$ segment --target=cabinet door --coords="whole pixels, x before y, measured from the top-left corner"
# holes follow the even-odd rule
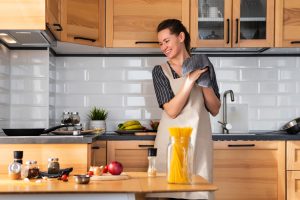
[[[300,187],[299,183],[300,179],[300,171],[287,171],[287,200],[296,200],[300,199]]]
[[[46,19],[45,12],[45,0],[28,0],[24,1],[24,0],[20,1],[20,0],[16,1],[8,0],[1,0],[0,13],[0,29],[5,30],[45,30],[45,17]]]
[[[92,152],[91,159],[91,165],[94,166],[105,166],[106,164],[106,157],[107,159],[106,152],[106,141],[97,141],[93,143],[92,143],[91,147],[92,149],[91,154]]]
[[[300,142],[298,141],[287,141],[287,170],[300,170]]]
[[[232,22],[231,18],[232,8],[232,0],[217,0],[213,1],[207,0],[191,0],[191,27],[190,31],[191,37],[191,43],[193,47],[231,47],[231,26]]]
[[[214,143],[214,184],[218,186],[218,190],[215,192],[216,200],[247,200],[251,199],[270,200],[285,200],[285,141],[219,141]]]
[[[191,0],[191,41],[193,47],[274,47],[274,0],[216,0],[212,1],[206,0]]]
[[[124,171],[147,171],[148,165],[148,161],[147,157],[148,153],[148,148],[153,147],[154,145],[154,141],[107,141],[107,163],[111,163],[110,162],[115,160],[122,163],[124,168]]]
[[[189,26],[189,0],[119,0],[108,0],[106,3],[106,47],[158,47],[156,28],[161,21],[168,18],[173,18],[180,19],[188,30]]]
[[[276,0],[276,9],[275,30],[275,47],[300,47],[300,3],[299,1],[291,0]]]
[[[274,0],[233,0],[233,18],[232,47],[274,47],[274,17],[275,5]]]
[[[87,1],[77,0],[63,0],[62,3],[61,24],[62,22],[63,31],[61,34],[61,40],[67,42],[76,43],[86,45],[96,46],[103,47],[105,39],[105,23],[105,4],[104,0],[91,0]]]
[[[47,0],[46,3],[46,24],[57,40],[61,40],[61,32],[63,29],[61,25],[61,1],[59,0]]]

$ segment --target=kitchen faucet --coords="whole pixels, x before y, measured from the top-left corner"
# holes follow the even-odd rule
[[[231,100],[233,103],[234,99],[234,94],[232,90],[228,90],[224,92],[223,97],[223,122],[218,121],[221,125],[222,123],[222,133],[225,134],[229,134],[229,131],[232,127],[232,125],[228,123],[227,122],[227,99],[226,101],[227,94],[231,93],[230,94]]]

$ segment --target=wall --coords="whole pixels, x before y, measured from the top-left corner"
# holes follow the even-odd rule
[[[152,84],[151,71],[154,65],[161,63],[166,59],[160,57],[56,57],[56,88],[55,109],[56,123],[59,123],[62,111],[79,111],[82,122],[86,125],[88,112],[92,106],[99,106],[109,110],[109,116],[107,121],[108,129],[112,131],[116,129],[117,124],[128,119],[139,119],[144,125],[148,125],[150,119],[160,119],[161,111],[158,107]],[[252,130],[276,130],[284,123],[300,115],[300,69],[299,57],[212,57],[211,60],[215,67],[221,93],[231,88],[235,94],[235,102],[231,103],[228,96],[228,101],[230,104],[228,111],[229,122],[233,123],[233,132]],[[222,112],[217,117],[212,119],[213,132],[221,132],[220,124],[216,120],[221,120]]]
[[[6,128],[10,126],[10,76],[10,54],[9,49],[7,49],[4,45],[0,44],[0,128]],[[2,131],[1,129],[0,132]]]

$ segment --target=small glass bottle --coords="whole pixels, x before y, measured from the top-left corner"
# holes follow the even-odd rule
[[[21,178],[22,165],[23,151],[14,151],[14,162],[9,165],[8,167],[8,171],[9,177],[13,180],[17,180]]]
[[[148,172],[148,177],[155,177],[156,175],[157,170],[156,169],[156,161],[157,149],[155,148],[148,148],[148,159],[149,163],[148,168],[147,174]]]
[[[60,169],[59,160],[58,158],[49,158],[48,161],[48,174],[58,174]]]
[[[37,161],[33,160],[30,160],[26,161],[26,164],[24,172],[24,177],[27,178],[31,179],[32,178],[38,178],[39,176],[39,168],[37,164]]]
[[[71,115],[71,123],[74,125],[76,125],[80,123],[80,119],[79,114],[78,112],[72,112]]]
[[[62,114],[62,118],[61,123],[65,125],[70,124],[71,124],[71,116],[70,112],[64,111]]]
[[[190,143],[190,137],[176,137],[172,136],[170,142],[168,146],[167,171],[167,179],[168,183],[183,184],[191,184],[192,182],[193,164],[193,149]]]

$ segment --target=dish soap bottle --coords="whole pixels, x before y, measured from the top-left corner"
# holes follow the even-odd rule
[[[149,162],[148,169],[147,174],[148,172],[148,177],[155,177],[156,175],[157,170],[156,169],[156,162],[157,148],[148,148],[148,158]]]
[[[23,151],[15,151],[13,152],[14,154],[14,162],[9,165],[8,168],[8,172],[9,176],[12,180],[16,180],[21,179],[22,163],[23,163],[22,161],[23,155]]]

